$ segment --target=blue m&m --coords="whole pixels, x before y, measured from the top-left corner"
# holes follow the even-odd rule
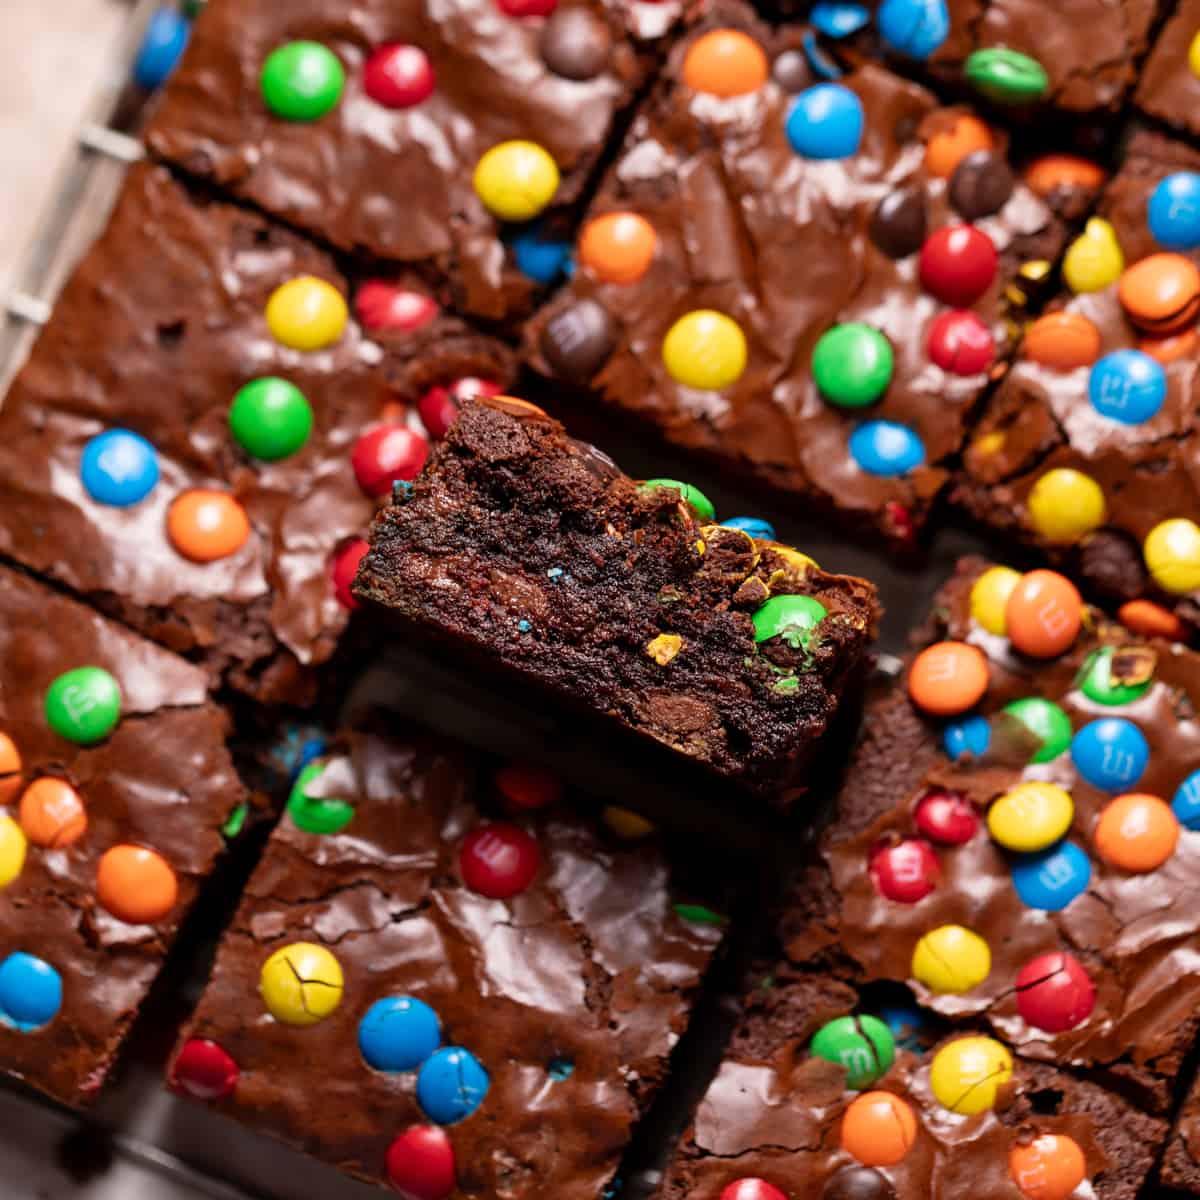
[[[977,759],[986,753],[990,744],[991,731],[989,721],[983,716],[975,715],[947,724],[943,730],[942,737],[943,749],[949,758],[956,761],[968,754]]]
[[[1175,792],[1171,807],[1176,817],[1182,825],[1191,830],[1200,830],[1200,769],[1187,777]]]
[[[365,1061],[376,1070],[386,1072],[402,1072],[416,1069],[436,1051],[441,1041],[440,1025],[435,1011],[421,1000],[407,996],[395,996],[376,1001],[361,1019],[358,1031],[359,1048]]]
[[[162,7],[155,11],[148,24],[133,67],[133,77],[138,86],[148,91],[159,87],[171,74],[183,54],[190,36],[190,22],[174,7]]]
[[[872,420],[859,425],[849,437],[849,451],[859,467],[871,474],[886,477],[901,476],[921,464],[925,456],[923,443],[918,435],[905,425],[885,420]]]
[[[158,455],[151,443],[137,433],[123,429],[112,429],[93,437],[84,447],[80,467],[81,480],[86,491],[97,502],[116,507],[128,507],[141,501],[152,491],[159,479]]]
[[[421,1067],[417,1079],[417,1099],[422,1109],[431,1120],[440,1125],[454,1124],[468,1117],[476,1111],[486,1096],[490,1083],[488,1074],[473,1054],[460,1047],[448,1047],[434,1053]]]
[[[1154,189],[1148,203],[1148,226],[1156,241],[1167,249],[1185,251],[1200,247],[1200,173],[1184,171],[1166,176]]]
[[[890,49],[918,59],[927,59],[945,42],[950,32],[950,16],[946,0],[884,0],[878,10],[876,18],[880,35]]]
[[[570,242],[548,236],[540,227],[535,225],[522,231],[511,238],[509,243],[518,267],[523,274],[537,283],[545,285],[553,283],[562,275],[570,275],[572,263],[572,246]]]
[[[776,540],[776,532],[772,524],[764,519],[755,517],[732,517],[721,522],[721,526],[740,530],[755,538],[772,541]]]
[[[1054,912],[1062,910],[1087,889],[1091,874],[1091,863],[1087,854],[1072,842],[1062,842],[1057,845],[1035,854],[1020,855],[1014,858],[1012,868],[1012,881],[1020,899],[1027,907]]]
[[[821,33],[829,37],[837,39],[850,36],[865,27],[869,20],[869,12],[865,6],[855,3],[838,3],[822,2],[813,6],[809,15],[810,22]]]
[[[59,1012],[62,1002],[62,982],[58,971],[42,959],[24,952],[13,952],[0,965],[0,1021],[23,1032],[28,1032],[48,1024]]]
[[[1112,793],[1122,792],[1136,785],[1145,770],[1149,756],[1149,747],[1140,729],[1125,718],[1109,717],[1092,721],[1077,732],[1071,741],[1071,757],[1080,775],[1094,787]]]
[[[796,98],[786,121],[786,133],[793,150],[802,157],[820,160],[848,158],[857,153],[863,132],[864,116],[862,104],[857,95],[845,86],[834,83],[822,83],[803,91]]]
[[[1090,401],[1097,412],[1110,419],[1127,424],[1136,424],[1149,420],[1159,412],[1166,398],[1167,382],[1164,368],[1146,353],[1137,350],[1123,349],[1105,355],[1091,368],[1088,387]]]

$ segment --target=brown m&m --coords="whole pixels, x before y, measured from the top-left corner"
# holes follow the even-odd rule
[[[973,150],[961,159],[950,178],[949,198],[956,211],[970,222],[998,213],[1011,196],[1015,185],[1013,173],[1002,156],[989,149]]]
[[[558,8],[545,22],[539,40],[539,48],[543,60],[552,72],[567,79],[585,81],[600,75],[608,66],[612,48],[611,32],[601,18],[585,7]]]

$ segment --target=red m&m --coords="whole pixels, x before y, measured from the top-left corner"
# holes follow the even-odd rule
[[[416,1126],[401,1133],[393,1140],[386,1153],[386,1170],[388,1181],[407,1200],[443,1200],[453,1192],[457,1183],[453,1147],[445,1130],[435,1126]]]
[[[1059,1033],[1076,1027],[1089,1017],[1095,1004],[1095,988],[1085,969],[1073,955],[1059,951],[1041,955],[1029,961],[1019,972],[1016,979],[1016,1002],[1021,1017],[1031,1026],[1052,1033]]]
[[[459,864],[464,882],[472,890],[491,899],[508,899],[527,889],[536,875],[540,864],[540,854],[537,841],[522,829],[506,823],[495,823],[480,827],[466,836],[460,849]]]
[[[220,1045],[208,1039],[190,1038],[182,1047],[170,1071],[168,1082],[172,1089],[200,1100],[209,1101],[221,1099],[231,1094],[236,1086],[240,1074],[236,1063]]]
[[[974,836],[980,826],[980,818],[974,806],[967,797],[960,793],[941,790],[927,792],[918,803],[914,816],[917,827],[926,837],[939,844],[955,846],[964,844]]]
[[[967,376],[987,371],[995,359],[995,343],[991,332],[981,319],[972,312],[964,310],[952,310],[940,314],[931,325],[927,346],[930,359],[940,368],[953,374]]]
[[[428,443],[418,434],[404,425],[384,424],[362,435],[354,447],[351,457],[356,478],[363,491],[372,498],[383,496],[389,491],[394,480],[412,480],[420,473],[428,454]]]
[[[876,848],[871,856],[869,870],[876,887],[885,898],[904,903],[916,903],[935,890],[941,870],[937,857],[929,843],[922,839],[911,838]]]
[[[406,108],[420,103],[431,95],[435,86],[434,70],[428,56],[419,46],[403,43],[389,43],[375,49],[365,63],[363,77],[364,90],[371,99],[389,108]]]
[[[365,281],[354,296],[355,313],[364,327],[372,331],[385,331],[412,332],[428,324],[438,315],[439,307],[432,298],[418,291],[379,279]]]
[[[735,1181],[724,1188],[720,1195],[720,1200],[788,1200],[787,1195],[771,1184],[759,1178],[746,1177]]]
[[[361,561],[369,549],[368,543],[363,538],[357,538],[343,546],[335,555],[332,566],[332,579],[337,600],[345,609],[352,610],[359,607],[359,602],[352,594],[351,587]]]
[[[556,8],[559,0],[497,0],[498,7],[508,16],[518,17],[549,16]]]
[[[994,243],[986,233],[972,225],[956,224],[937,230],[927,238],[920,252],[919,271],[922,286],[940,301],[956,308],[967,308],[982,296],[992,284],[997,272],[998,256]]]
[[[512,764],[498,769],[493,777],[496,787],[512,807],[525,810],[534,810],[557,803],[562,799],[563,787],[559,778],[550,772],[536,767]]]
[[[422,395],[418,403],[418,411],[425,428],[434,439],[442,439],[457,418],[461,401],[471,397],[489,397],[499,395],[502,390],[500,385],[490,380],[471,376],[457,378],[447,386],[434,386]]]

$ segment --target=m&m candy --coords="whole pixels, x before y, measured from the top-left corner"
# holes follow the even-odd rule
[[[979,220],[999,212],[1011,197],[1015,187],[1015,178],[1004,156],[991,149],[981,149],[964,156],[955,169],[950,179],[949,196],[954,207],[961,216],[970,221]]]
[[[437,1014],[427,1003],[410,996],[397,996],[377,1000],[361,1019],[358,1028],[358,1042],[361,1054],[371,1068],[385,1072],[401,1072],[415,1069],[437,1049],[441,1040],[441,1029]]]
[[[907,426],[890,420],[873,420],[861,423],[850,435],[848,446],[852,457],[861,469],[871,474],[883,477],[895,477],[904,475],[921,465],[925,458],[924,446],[918,434]]]
[[[445,1131],[435,1126],[415,1126],[394,1137],[385,1154],[385,1167],[388,1180],[392,1187],[409,1200],[445,1200],[457,1187],[455,1160],[452,1144]]]
[[[1005,613],[1008,600],[1021,577],[1019,572],[1005,566],[995,566],[987,569],[978,577],[972,587],[970,595],[970,610],[972,618],[988,632],[1003,637],[1006,633]]]
[[[1009,1173],[1026,1200],[1070,1200],[1087,1177],[1086,1160],[1080,1145],[1068,1135],[1055,1133],[1038,1133],[1030,1137],[1020,1139],[1009,1152]]]
[[[1185,256],[1173,253],[1159,253],[1144,258],[1126,269],[1119,280],[1118,296],[1129,319],[1142,330],[1155,335],[1172,333],[1193,322],[1200,313],[1200,270]]]
[[[872,1167],[848,1165],[837,1170],[826,1182],[821,1191],[820,1200],[895,1200],[895,1190],[884,1174]]]
[[[628,840],[638,840],[648,836],[655,831],[655,825],[642,816],[630,810],[616,806],[605,806],[601,812],[601,818],[606,826],[619,837]]]
[[[236,554],[250,537],[251,527],[246,511],[235,498],[223,492],[204,489],[194,489],[181,494],[172,502],[167,514],[166,529],[169,540],[180,555],[198,563],[212,562]]]
[[[991,730],[989,720],[981,715],[974,715],[967,718],[947,724],[942,733],[942,743],[944,751],[953,762],[969,755],[977,759],[983,756],[989,749],[991,737]]]
[[[1079,313],[1063,311],[1046,314],[1034,321],[1027,331],[1021,346],[1021,354],[1028,360],[1063,371],[1091,365],[1100,355],[1102,345],[1100,331],[1091,320]]]
[[[203,1101],[216,1101],[233,1093],[241,1072],[232,1057],[217,1043],[209,1039],[193,1037],[185,1042],[170,1069],[168,1084],[174,1090]]]
[[[1078,685],[1085,696],[1098,703],[1109,706],[1119,706],[1132,703],[1146,693],[1152,682],[1151,665],[1139,666],[1137,655],[1127,652],[1122,655],[1115,646],[1103,646],[1090,655],[1081,668]],[[1115,664],[1119,656],[1132,661],[1132,667],[1126,670],[1123,676],[1117,676]]]
[[[809,19],[816,29],[826,36],[836,39],[847,37],[864,28],[870,19],[870,14],[863,5],[850,2],[837,2],[819,2],[810,10]]]
[[[418,105],[433,93],[436,82],[434,69],[427,54],[418,46],[399,42],[383,44],[371,52],[363,67],[363,87],[366,94],[377,103],[392,109],[400,109]]]
[[[995,342],[990,330],[977,315],[968,310],[950,310],[939,315],[931,325],[927,343],[929,358],[935,365],[952,374],[966,376],[988,371],[995,357]]]
[[[1182,171],[1165,176],[1155,187],[1148,202],[1147,221],[1151,233],[1159,244],[1169,250],[1186,251],[1200,247],[1200,172]]]
[[[507,15],[518,18],[547,16],[553,13],[557,7],[559,0],[496,0],[498,7]]]
[[[928,172],[936,177],[949,179],[965,158],[974,153],[994,149],[995,139],[990,128],[979,118],[969,113],[958,113],[950,116],[946,124],[941,126],[931,135],[926,143],[924,164]]]
[[[359,600],[352,594],[351,587],[362,559],[368,552],[369,546],[365,539],[357,538],[347,543],[336,552],[331,567],[331,574],[335,595],[340,605],[347,610],[353,610],[359,607]]]
[[[330,112],[340,101],[345,85],[345,71],[336,54],[324,44],[300,39],[278,47],[264,61],[260,79],[260,85],[265,104],[274,115],[290,121],[314,121]]]
[[[1184,640],[1188,634],[1188,626],[1181,618],[1160,604],[1147,600],[1134,600],[1121,605],[1117,611],[1118,618],[1128,629],[1149,637],[1161,637],[1170,640]]]
[[[533,881],[540,866],[540,853],[536,839],[519,827],[505,823],[494,823],[479,827],[464,838],[459,855],[459,866],[464,881],[471,890],[492,899],[508,899],[525,890]]]
[[[1062,274],[1069,287],[1077,294],[1098,291],[1117,281],[1124,268],[1124,257],[1113,226],[1104,218],[1092,217],[1087,222],[1083,233],[1071,243],[1063,259]]]
[[[1081,191],[1096,192],[1103,186],[1107,177],[1105,170],[1093,161],[1074,154],[1064,153],[1048,153],[1037,156],[1026,168],[1024,174],[1025,181],[1036,194],[1044,199],[1049,199],[1061,188],[1077,189]]]
[[[1193,772],[1180,784],[1174,795],[1172,802],[1172,811],[1179,822],[1190,830],[1200,829],[1200,769]]]
[[[592,219],[585,226],[579,239],[579,260],[581,265],[604,283],[631,284],[637,282],[651,266],[657,245],[657,236],[651,223],[635,212],[622,211],[605,214]]]
[[[813,597],[789,594],[773,596],[757,609],[752,616],[756,643],[762,643],[778,636],[793,648],[809,646],[814,629],[828,615],[825,606]]]
[[[77,841],[87,830],[87,816],[83,801],[74,787],[66,780],[51,776],[45,776],[34,781],[22,795],[19,808],[20,824],[28,840],[36,845],[51,849],[61,849]]]
[[[155,488],[160,474],[157,454],[153,446],[139,434],[123,429],[113,429],[97,435],[86,444],[81,458],[80,475],[83,486],[94,501],[116,507],[128,507],[141,501]]]
[[[176,8],[164,6],[154,12],[147,26],[133,66],[133,79],[138,86],[148,91],[158,88],[172,73],[182,56],[189,40],[191,26],[185,15]]]
[[[697,38],[688,49],[683,62],[683,78],[685,85],[693,90],[725,98],[746,94],[757,90],[767,81],[769,70],[766,54],[758,42],[738,29],[715,29]]]
[[[920,249],[927,234],[927,218],[924,192],[916,188],[900,188],[885,195],[874,210],[868,230],[872,242],[884,253],[894,259],[906,258]]]
[[[473,177],[474,188],[481,202],[494,216],[507,221],[528,221],[538,216],[551,203],[560,181],[558,166],[548,152],[539,144],[525,140],[511,140],[492,147],[479,159]]]
[[[662,355],[665,367],[675,381],[685,386],[703,390],[719,390],[736,382],[744,371],[747,360],[747,347],[745,337],[739,325],[725,314],[712,310],[702,309],[687,313],[674,323],[663,340]]]
[[[813,377],[823,397],[838,407],[856,408],[872,404],[882,395],[891,379],[894,367],[894,357],[890,341],[878,330],[864,323],[852,322],[835,326],[822,335],[815,347],[812,360]]]
[[[0,813],[0,888],[8,887],[19,876],[24,866],[27,850],[27,839],[19,824],[10,816]]]
[[[1156,796],[1135,793],[1118,796],[1101,813],[1094,835],[1094,843],[1097,853],[1110,865],[1129,872],[1140,873],[1156,870],[1174,853],[1179,839],[1179,824],[1170,806]]]
[[[1106,501],[1102,488],[1088,475],[1072,468],[1052,468],[1039,476],[1028,496],[1027,505],[1031,524],[1036,532],[1048,541],[1061,544],[1074,544],[1104,523],[1107,513]]]
[[[907,685],[910,697],[924,711],[936,716],[950,716],[959,714],[974,706],[986,692],[989,680],[987,659],[978,648],[963,642],[943,641],[928,647],[917,655],[910,668]]]
[[[340,832],[348,825],[355,815],[354,805],[344,799],[313,794],[312,789],[324,771],[324,766],[317,762],[310,762],[301,769],[292,786],[287,803],[288,814],[297,827],[305,832],[324,835]]]
[[[994,1107],[1000,1088],[1011,1079],[1013,1068],[1012,1056],[1006,1047],[991,1037],[972,1036],[957,1039],[943,1046],[934,1056],[930,1070],[930,1086],[938,1102],[951,1111],[963,1115],[976,1115]]]
[[[562,275],[570,273],[572,269],[572,247],[570,242],[549,232],[539,225],[525,227],[507,240],[519,271],[536,283],[545,285],[553,283]]]
[[[1089,1017],[1095,1005],[1095,988],[1085,969],[1074,956],[1061,950],[1038,956],[1024,965],[1015,980],[1017,1006],[1022,1019],[1032,1026],[1050,1033],[1059,1033],[1075,1028]]]
[[[938,789],[926,793],[918,803],[914,813],[914,820],[917,827],[926,837],[939,844],[953,846],[963,845],[974,837],[980,825],[979,816],[974,806],[966,796],[960,793]]]
[[[1027,907],[1054,912],[1062,910],[1087,889],[1091,876],[1091,860],[1082,849],[1070,842],[1063,842],[1038,854],[1022,855],[1012,863],[1012,880],[1018,896]]]
[[[747,1177],[732,1182],[722,1189],[719,1200],[789,1200],[786,1195],[768,1182],[756,1177]]]
[[[612,34],[606,21],[596,13],[585,7],[573,6],[555,10],[543,26],[539,39],[539,50],[543,61],[550,70],[561,77],[581,82],[595,78],[607,70],[612,56]]]
[[[509,806],[518,810],[531,811],[551,806],[561,802],[564,792],[562,781],[552,772],[530,765],[509,764],[496,770],[492,777],[494,785]]]
[[[0,731],[0,806],[7,805],[16,797],[22,785],[20,775],[23,766],[20,753],[11,737]]]
[[[1167,380],[1162,365],[1140,350],[1122,349],[1103,356],[1091,369],[1088,386],[1089,398],[1094,409],[1106,418],[1126,424],[1135,424],[1150,420],[1161,408],[1167,395]]]
[[[876,21],[881,38],[890,49],[917,59],[927,59],[947,40],[951,27],[949,9],[946,0],[884,0],[877,10]]]
[[[846,1068],[846,1085],[853,1090],[861,1090],[872,1085],[890,1069],[895,1057],[895,1043],[890,1030],[884,1022],[870,1015],[845,1016],[826,1023],[813,1038],[810,1048],[812,1054]]]
[[[861,1163],[874,1167],[894,1166],[906,1156],[916,1141],[917,1123],[911,1107],[901,1098],[888,1091],[872,1091],[861,1094],[848,1107],[843,1115],[840,1137],[842,1148]]]
[[[762,518],[737,516],[726,519],[721,522],[722,526],[741,530],[756,539],[771,541],[776,540],[776,532],[774,526],[768,521]]]
[[[1149,747],[1145,737],[1137,726],[1125,718],[1105,717],[1090,722],[1075,733],[1071,745],[1072,760],[1080,775],[1094,787],[1107,792],[1119,792],[1136,784],[1146,769],[1149,757]]]
[[[843,159],[854,155],[859,151],[864,125],[864,113],[861,100],[852,90],[838,83],[822,83],[802,91],[794,100],[786,121],[786,135],[794,151],[802,157],[817,160]]]
[[[107,671],[99,667],[85,666],[70,670],[56,677],[47,690],[44,707],[47,723],[54,732],[65,739],[83,745],[91,745],[102,740],[112,732],[121,716],[121,692],[117,680]]]
[[[343,971],[336,957],[326,948],[316,943],[296,942],[279,948],[269,956],[261,969],[259,990],[268,1012],[280,1023],[301,1027],[315,1024],[331,1015],[341,1003],[344,985]]]
[[[412,332],[425,326],[434,320],[440,311],[437,302],[423,293],[382,279],[369,279],[360,286],[354,296],[355,313],[364,327],[372,331],[391,330],[402,332]]]
[[[1151,530],[1143,544],[1143,553],[1146,565],[1156,584],[1165,591],[1174,595],[1180,595],[1200,589],[1200,526],[1188,518],[1173,518],[1162,522]]]
[[[1049,78],[1045,69],[1036,59],[1008,47],[994,46],[977,50],[968,55],[963,68],[967,80],[981,93],[993,101],[1006,104],[1021,104],[1040,99],[1049,90]]]
[[[501,395],[502,387],[494,381],[473,376],[462,376],[452,381],[446,386],[436,385],[425,392],[418,401],[418,412],[427,432],[435,439],[443,439],[459,416],[461,401],[474,397],[488,397]]]
[[[96,895],[101,905],[117,919],[132,925],[152,924],[165,918],[174,908],[178,899],[178,882],[175,872],[162,855],[146,847],[129,844],[119,844],[108,849],[100,858],[96,874]]]
[[[301,390],[292,383],[281,378],[268,376],[254,380],[242,387],[235,396],[229,414],[230,429],[235,440],[250,454],[259,459],[274,461],[296,453],[306,444],[312,429],[313,417],[311,406]]]
[[[1082,624],[1082,600],[1077,589],[1062,575],[1048,570],[1040,569],[1025,574],[1014,588],[1006,606],[1005,618],[1009,639],[1014,649],[1030,657],[1049,658],[1062,654],[1074,643]]]
[[[940,301],[955,308],[965,309],[981,297],[991,285],[997,273],[998,257],[995,245],[987,234],[976,226],[967,224],[953,224],[939,229],[927,237],[922,247],[919,260],[919,272],[922,286]]]
[[[475,1056],[465,1049],[451,1046],[436,1051],[420,1067],[416,1088],[417,1099],[426,1115],[439,1125],[451,1125],[463,1120],[476,1111],[485,1098],[490,1085],[489,1075]]]
[[[991,969],[991,954],[987,942],[976,933],[959,925],[942,925],[925,935],[918,941],[912,956],[911,975],[936,994],[960,994],[971,990],[986,979]]]
[[[314,276],[299,276],[280,285],[269,298],[265,311],[265,318],[272,336],[283,346],[300,351],[317,351],[331,346],[341,338],[348,320],[348,310],[344,297],[331,283]]]
[[[671,489],[678,492],[681,500],[685,503],[704,521],[712,521],[715,517],[715,509],[711,501],[701,490],[682,481],[663,477],[646,480],[639,485],[639,490],[652,491],[663,489]]]
[[[994,802],[988,812],[989,831],[994,840],[1008,850],[1027,853],[1043,850],[1058,841],[1069,829],[1074,816],[1074,806],[1071,796],[1059,786],[1042,781],[1027,781],[1017,785]]]
[[[877,889],[885,898],[902,903],[916,903],[934,890],[940,877],[940,868],[937,857],[929,843],[920,838],[907,838],[892,844],[879,847],[872,853],[869,864],[869,871]]]
[[[366,432],[357,440],[351,453],[351,461],[357,483],[366,495],[376,499],[389,493],[395,480],[411,481],[420,474],[429,453],[429,443],[419,434],[403,424],[382,424]]]
[[[1036,763],[1050,762],[1069,748],[1072,736],[1072,727],[1070,719],[1060,705],[1040,697],[1030,697],[1011,702],[1002,710],[1008,717],[1017,722],[1036,740],[1037,748],[1030,761]]]
[[[43,959],[25,952],[18,951],[9,954],[0,965],[0,1021],[23,1032],[28,1032],[45,1026],[57,1015],[62,1005],[63,991],[61,976],[57,970]]]

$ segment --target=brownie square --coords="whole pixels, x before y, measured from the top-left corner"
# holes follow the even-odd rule
[[[525,213],[555,220],[579,199],[602,148],[649,65],[640,39],[665,34],[680,12],[679,0],[566,0],[557,6],[518,0],[358,0],[332,8],[323,0],[211,0],[196,24],[188,50],[146,134],[153,151],[342,249],[414,267],[451,295],[458,310],[497,320],[529,307],[537,284],[519,270],[506,240],[513,231],[481,201],[472,178],[485,152],[513,140],[535,143],[551,156],[561,179]],[[271,53],[303,43],[317,67],[345,77],[335,104],[318,118],[291,119],[267,104],[260,78]],[[408,66],[381,67],[378,54],[400,43],[432,74],[432,90],[416,103]]]
[[[874,587],[861,579],[827,574],[794,549],[716,524],[711,504],[697,489],[669,480],[639,486],[598,449],[576,441],[538,407],[508,397],[470,400],[420,477],[377,516],[354,591],[405,628],[416,628],[557,702],[657,742],[783,809],[806,789],[818,746],[841,700],[857,678],[872,638],[877,611]]]
[[[1012,310],[1063,247],[1065,226],[1052,206],[1080,202],[1056,175],[1047,201],[1014,175],[1004,135],[964,108],[940,107],[932,93],[870,63],[831,83],[804,27],[763,25],[739,2],[709,5],[675,48],[588,212],[573,278],[527,327],[526,350],[533,367],[561,382],[581,385],[686,448],[903,548],[917,535],[948,478],[948,463],[960,450],[976,402],[1012,350]],[[705,70],[719,39],[738,47],[747,71],[734,84]],[[641,257],[618,239],[636,227],[649,250]]]
[[[1180,304],[1189,305],[1188,289],[1200,294],[1200,249],[1172,249],[1157,240],[1150,226],[1149,201],[1166,177],[1200,167],[1197,151],[1156,133],[1139,132],[1131,140],[1122,167],[1103,193],[1098,217],[1066,259],[1068,283],[1074,256],[1085,262],[1089,246],[1100,246],[1111,284],[1074,295],[1066,291],[1028,332],[1019,360],[989,402],[972,436],[954,492],[955,499],[985,526],[1055,557],[1084,579],[1099,597],[1118,604],[1142,598],[1174,613],[1160,627],[1188,637],[1200,617],[1200,529],[1195,524],[1200,507],[1200,422],[1197,418],[1196,368],[1200,358],[1193,321],[1187,315],[1166,333],[1157,333],[1121,296],[1142,296],[1153,279],[1181,280]],[[1113,399],[1132,395],[1131,403],[1156,390],[1162,406],[1150,416]],[[1180,208],[1156,228],[1170,240],[1187,214]],[[1114,278],[1123,263],[1125,284]],[[1121,253],[1114,258],[1113,237]]]
[[[307,241],[251,212],[192,193],[162,167],[133,167],[107,229],[74,274],[5,401],[0,419],[0,553],[64,585],[148,636],[205,665],[214,683],[225,682],[263,701],[301,703],[312,695],[314,668],[330,657],[347,622],[348,584],[378,492],[390,490],[378,449],[362,456],[393,425],[411,419],[415,431],[401,435],[411,460],[397,468],[412,474],[424,458],[427,435],[406,405],[462,375],[492,376],[496,386],[506,384],[513,357],[501,344],[476,334],[390,275],[354,297],[377,340],[370,340],[346,313],[351,284],[331,257]],[[231,408],[241,389],[263,379],[306,400],[312,423],[300,445],[260,444],[254,436],[275,427],[261,413],[248,436],[231,425]],[[299,348],[308,325],[302,309],[282,313],[291,345],[282,344],[265,314],[294,289],[332,323],[312,348]],[[172,519],[199,496],[234,535],[227,544],[196,541],[198,517],[184,523],[182,543]]]
[[[1197,104],[1200,99],[1200,81],[1188,62],[1191,43],[1200,27],[1200,4],[1195,0],[1179,0],[1172,8],[1172,14],[1157,38],[1139,79],[1135,97],[1137,105],[1145,112],[1187,132],[1200,132],[1200,116],[1197,112]]]
[[[169,1069],[172,1086],[352,1174],[415,1195],[595,1198],[602,1195],[634,1126],[664,1078],[669,1054],[687,1024],[692,1000],[723,934],[723,919],[685,892],[658,838],[624,842],[565,796],[549,777],[487,764],[448,743],[385,734],[367,720],[303,773],[218,951],[215,968]]]
[[[1200,1195],[1200,1082],[1194,1082],[1183,1102],[1171,1131],[1160,1173],[1161,1183],[1185,1193]]]
[[[5,949],[0,964],[0,1070],[70,1106],[86,1105],[103,1086],[185,915],[223,852],[222,826],[246,797],[225,745],[226,716],[208,701],[203,671],[9,567],[0,570],[0,795],[6,810],[0,818],[0,935]]]

